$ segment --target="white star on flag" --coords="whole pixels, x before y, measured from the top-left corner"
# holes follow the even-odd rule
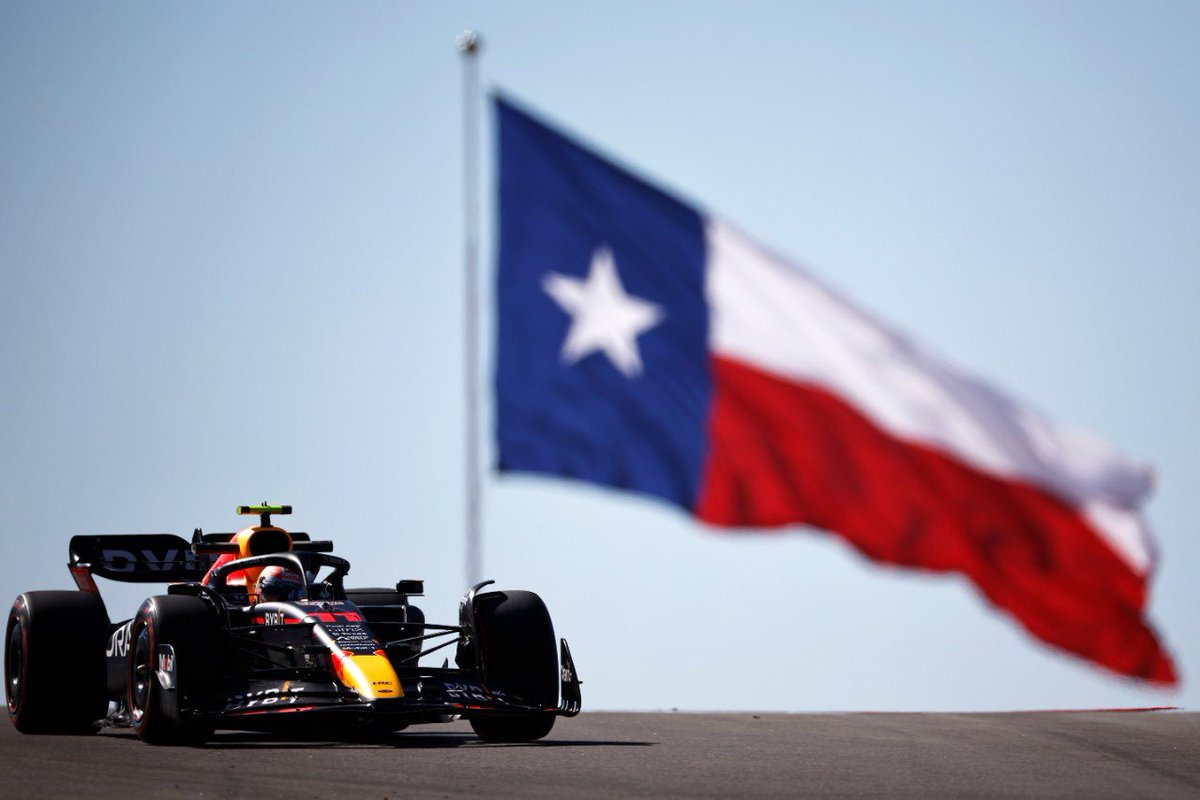
[[[572,319],[561,353],[564,363],[572,365],[593,352],[603,351],[616,368],[629,378],[637,377],[644,371],[636,338],[661,322],[664,314],[660,306],[626,293],[622,285],[611,250],[605,246],[595,250],[586,280],[551,272],[543,278],[542,287]]]

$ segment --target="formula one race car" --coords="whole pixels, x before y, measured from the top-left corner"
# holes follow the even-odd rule
[[[190,542],[171,534],[76,536],[71,538],[69,568],[80,591],[33,591],[16,597],[6,627],[5,674],[9,717],[23,733],[93,732],[101,725],[130,727],[147,743],[200,744],[218,728],[359,737],[387,734],[417,723],[445,722],[465,716],[478,736],[489,742],[526,742],[546,737],[558,716],[574,716],[580,710],[580,686],[566,641],[557,642],[546,606],[536,594],[524,591],[479,591],[493,581],[476,584],[461,601],[458,625],[431,625],[409,598],[423,594],[423,581],[402,579],[392,588],[343,588],[350,563],[330,554],[333,543],[271,525],[270,515],[289,514],[291,507],[239,506],[238,513],[260,515],[260,524],[233,534],[203,534],[198,528]],[[121,581],[169,583],[167,593],[147,598],[132,619],[111,623],[93,576]],[[420,658],[454,645],[456,666],[421,666]]]

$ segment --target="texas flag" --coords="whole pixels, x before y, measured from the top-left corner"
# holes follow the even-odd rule
[[[1168,684],[1177,681],[1172,662],[1144,617],[1154,551],[1137,509],[1153,487],[1153,470],[1086,433],[1057,423],[913,341],[733,226],[614,165],[503,98],[495,99],[499,141],[499,238],[496,415],[499,468],[579,479],[660,497],[713,526],[752,528],[807,525],[835,532],[872,560],[967,575],[988,599],[1043,641],[1125,675]]]

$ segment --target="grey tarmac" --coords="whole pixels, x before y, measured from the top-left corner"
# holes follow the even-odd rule
[[[1200,713],[1162,710],[1157,712],[1080,712],[875,714],[679,713],[589,713],[560,721],[546,741],[527,745],[483,745],[464,722],[415,727],[376,743],[285,741],[264,735],[220,731],[204,748],[170,748],[145,745],[125,731],[109,729],[93,736],[26,736],[3,724],[0,739],[3,797],[273,798],[686,797],[1014,797],[1200,798]]]

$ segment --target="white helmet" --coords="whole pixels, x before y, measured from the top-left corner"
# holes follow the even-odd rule
[[[262,570],[257,581],[256,590],[259,602],[284,601],[302,599],[304,584],[301,576],[294,571],[281,566],[268,566]]]

